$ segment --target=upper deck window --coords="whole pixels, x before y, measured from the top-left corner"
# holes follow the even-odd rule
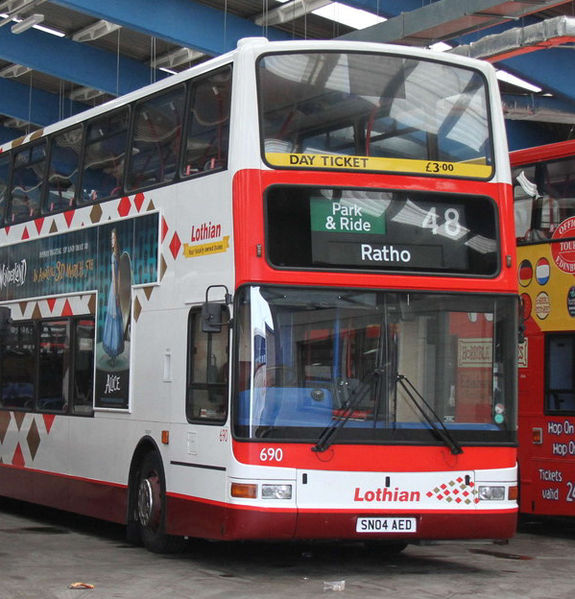
[[[16,153],[14,161],[9,222],[19,222],[35,218],[40,215],[42,190],[46,165],[46,145],[45,141],[38,144],[28,146]]]
[[[573,222],[575,215],[575,182],[573,175],[575,159],[568,158],[516,167],[513,172],[515,207],[515,224],[517,241],[521,243],[532,243],[553,239],[562,239],[568,237],[575,237]],[[559,226],[565,222],[564,227]]]
[[[227,168],[229,133],[232,71],[231,67],[227,66],[194,81],[191,87],[191,95],[190,110],[185,138],[183,169],[182,176],[187,177]]]
[[[44,201],[44,210],[47,214],[69,209],[73,206],[77,189],[79,174],[80,154],[82,143],[82,127],[78,126],[52,137],[50,145],[50,158],[47,181],[47,191]]]
[[[11,158],[9,154],[0,155],[0,215],[3,214],[8,195],[10,174],[10,166]]]
[[[184,114],[185,92],[185,86],[180,86],[158,95],[148,98],[136,105],[135,114],[133,139],[127,181],[127,190],[130,192],[162,183],[168,183],[175,180],[182,135],[182,126]]]
[[[305,53],[266,55],[258,63],[259,96],[264,157],[270,165],[280,167],[347,169],[412,173],[487,179],[493,174],[486,82],[478,71],[438,62],[392,55],[348,53],[309,52]]]
[[[127,108],[105,115],[100,118],[90,122],[87,128],[81,196],[78,200],[80,204],[93,203],[121,195],[122,190],[128,133],[129,112]]]

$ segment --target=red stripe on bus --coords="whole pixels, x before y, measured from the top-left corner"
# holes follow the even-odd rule
[[[233,440],[233,454],[239,462],[247,464],[322,470],[337,470],[355,472],[424,472],[508,468],[515,467],[517,456],[516,447],[465,447],[462,454],[454,456],[447,447],[416,445],[412,446],[372,445],[343,445],[335,444],[323,452],[314,452],[312,444],[266,442],[241,442]],[[268,461],[268,448],[281,449],[273,454],[282,456],[281,461]]]

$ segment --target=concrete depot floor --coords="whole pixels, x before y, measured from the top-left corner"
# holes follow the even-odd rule
[[[408,547],[400,556],[389,557],[373,554],[360,544],[224,544],[193,541],[183,554],[159,556],[126,544],[122,527],[36,507],[0,500],[0,599],[94,599],[133,598],[146,599],[213,598],[254,599],[335,597],[413,599],[509,599],[572,599],[575,593],[575,522],[534,522],[523,524],[518,534],[509,544],[501,545],[488,542],[449,542]],[[70,583],[88,582],[94,589],[70,589]]]

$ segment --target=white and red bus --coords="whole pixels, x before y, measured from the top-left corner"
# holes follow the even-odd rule
[[[511,156],[515,201],[520,291],[524,318],[525,340],[520,346],[519,373],[519,411],[520,511],[526,514],[564,516],[575,516],[575,223],[575,141],[567,141],[513,152]]]
[[[0,298],[2,313],[0,388],[0,494],[127,524],[129,536],[160,552],[184,536],[212,539],[351,539],[387,543],[393,550],[420,539],[507,538],[514,533],[517,512],[516,417],[517,288],[509,162],[496,79],[490,65],[413,48],[349,42],[267,42],[264,38],[243,40],[235,51],[4,146],[0,159],[3,220],[0,232]]]

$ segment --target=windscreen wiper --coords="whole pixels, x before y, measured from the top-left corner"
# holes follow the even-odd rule
[[[452,454],[457,455],[463,453],[461,445],[455,440],[431,406],[417,390],[411,381],[405,375],[397,374],[396,381],[402,388],[410,399],[417,410],[433,431],[444,443],[450,450]]]
[[[365,384],[374,377],[384,373],[384,369],[375,368],[364,379],[362,384],[350,389],[349,396],[343,406],[343,411],[337,419],[333,419],[331,423],[322,431],[316,443],[311,449],[315,452],[322,452],[328,449],[333,442],[336,435],[352,416],[356,408],[361,402],[370,393],[370,384]]]

